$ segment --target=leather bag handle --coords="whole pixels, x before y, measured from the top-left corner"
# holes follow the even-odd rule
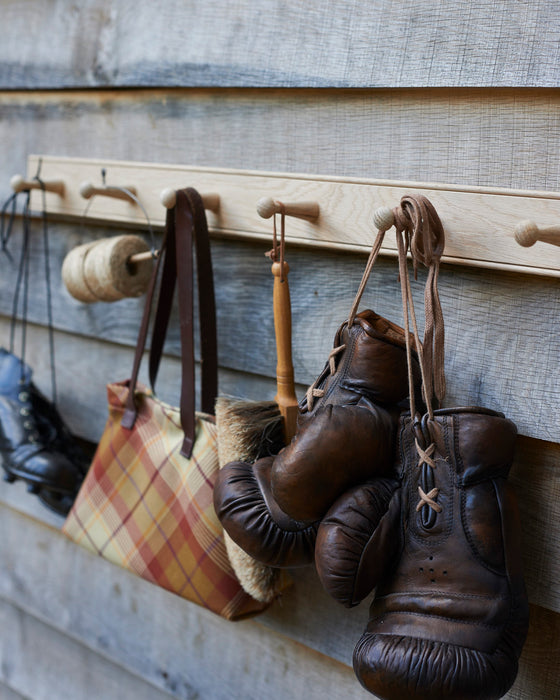
[[[204,412],[213,414],[217,388],[217,351],[214,290],[209,239],[205,212],[201,197],[193,188],[177,191],[175,208],[168,211],[164,241],[165,254],[158,301],[153,329],[149,367],[150,381],[153,389],[155,384],[170,316],[175,287],[178,287],[181,348],[181,365],[182,371],[180,409],[181,423],[185,436],[181,453],[187,457],[191,456],[195,433],[195,401],[193,283],[193,243],[196,249],[201,343],[201,407]],[[146,340],[154,290],[160,265],[157,261],[149,288],[138,340],[126,408],[122,423],[124,427],[133,427],[137,412],[134,397],[138,371]]]

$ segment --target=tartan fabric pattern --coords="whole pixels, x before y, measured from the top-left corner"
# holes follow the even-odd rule
[[[188,460],[180,454],[183,438],[179,410],[160,401],[145,387],[138,385],[135,396],[138,413],[133,430],[121,426],[128,390],[128,381],[108,385],[109,416],[91,466],[64,525],[63,532],[78,544],[158,585],[229,619],[238,619],[262,611],[266,606],[254,600],[242,589],[229,562],[224,541],[223,530],[213,507],[213,485],[219,468],[214,417],[201,413],[196,413],[196,432],[192,456]]]

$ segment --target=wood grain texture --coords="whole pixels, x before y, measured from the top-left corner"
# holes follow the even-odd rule
[[[316,175],[210,168],[96,159],[77,159],[35,155],[29,157],[27,172],[30,183],[38,169],[46,186],[63,183],[64,191],[45,195],[35,188],[31,197],[31,207],[38,210],[44,206],[50,218],[70,217],[76,220],[84,215],[84,182],[89,193],[95,182],[100,182],[102,168],[106,175],[107,182],[120,187],[132,187],[142,207],[118,190],[118,197],[98,195],[87,209],[87,219],[139,226],[146,225],[147,219],[154,225],[164,226],[167,210],[161,203],[161,192],[177,189],[187,182],[201,193],[219,192],[220,206],[216,212],[208,213],[210,231],[217,236],[271,242],[271,223],[257,215],[258,202],[263,199],[287,202],[313,202],[320,213],[309,219],[288,216],[285,238],[287,246],[297,245],[346,252],[369,252],[376,232],[375,215],[380,206],[391,211],[406,195],[420,194],[428,198],[438,213],[445,231],[445,245],[441,261],[468,266],[560,277],[560,251],[549,245],[520,246],[513,235],[519,222],[529,218],[551,226],[560,220],[560,193],[511,190],[500,188],[463,187],[441,183],[413,183]],[[380,254],[396,257],[397,246],[394,231],[389,221]]]
[[[0,621],[2,632],[0,639],[0,656],[2,660],[0,675],[1,680],[8,685],[16,698],[22,697],[37,700],[90,700],[97,697],[106,700],[169,700],[175,696],[158,688],[97,653],[92,653],[89,648],[59,632],[47,623],[41,621],[0,599]],[[4,695],[0,685],[0,696],[4,700],[9,700],[10,695]]]
[[[0,599],[53,627],[53,632],[67,635],[175,697],[187,699],[198,697],[219,700],[235,697],[257,700],[268,696],[280,700],[298,697],[325,698],[334,687],[341,697],[356,698],[370,697],[358,684],[350,667],[306,646],[304,636],[290,640],[284,631],[291,629],[287,623],[282,634],[257,619],[232,623],[134,576],[126,571],[90,554],[58,533],[4,506],[0,506],[0,521],[4,536],[0,545],[0,556],[4,564],[0,572]],[[322,622],[316,622],[314,633],[317,640],[327,635],[322,649],[329,649],[327,629],[336,630],[338,620],[346,618],[346,611],[328,600],[330,608],[316,606]],[[333,636],[339,644],[337,657],[344,653],[348,660],[363,623],[354,616],[353,627],[346,622]],[[298,613],[298,625],[305,629],[302,619],[314,605],[325,602],[327,596],[323,593]],[[339,639],[345,632],[347,636],[343,649]]]
[[[560,443],[560,427],[553,407],[560,403],[560,387],[558,378],[560,322],[560,281],[499,272],[475,271],[445,265],[440,276],[440,292],[446,326],[447,405],[480,405],[502,411],[517,423],[520,434]],[[276,363],[272,310],[272,277],[269,263],[263,254],[269,246],[226,240],[212,240],[218,319],[219,364],[223,369],[274,378]],[[346,319],[365,264],[364,256],[292,248],[286,254],[290,265],[293,335],[293,360],[297,384],[309,385],[324,367],[337,327]],[[130,299],[110,304],[85,305],[72,299],[62,285],[59,272],[65,253],[85,239],[104,236],[107,230],[61,225],[51,226],[52,279],[55,326],[61,331],[129,346],[135,344],[143,300]],[[402,313],[395,260],[378,260],[360,307],[370,308],[400,324]],[[45,322],[44,262],[36,228],[33,234],[29,312],[29,319],[38,325]],[[11,312],[16,271],[6,264],[0,283],[0,315],[7,317]],[[68,338],[68,362],[65,371],[88,377],[88,355],[72,351],[72,340]],[[96,363],[99,378],[104,367],[111,368],[110,352],[101,345],[92,345],[90,361]],[[176,357],[179,353],[178,320],[174,313],[168,335],[167,352]],[[418,309],[422,308],[422,278],[412,286]],[[14,234],[10,248],[16,258],[21,238]],[[108,368],[106,381],[115,377]]]
[[[11,175],[25,172],[27,155],[33,153],[90,158],[102,158],[330,175],[559,191],[560,187],[560,161],[552,157],[560,130],[560,95],[557,90],[182,90],[0,93],[0,138],[4,148],[0,171],[0,193],[3,200],[8,194]]]
[[[516,456],[510,479],[517,493],[520,506],[525,579],[532,603],[553,609],[560,613],[560,572],[557,568],[559,560],[560,525],[560,445],[522,438],[518,440]]]
[[[130,377],[133,359],[133,348],[124,345],[104,342],[92,338],[55,331],[55,361],[58,396],[58,409],[73,433],[93,442],[97,442],[101,436],[107,417],[107,400],[106,383]],[[219,368],[219,386],[222,395],[245,397],[263,400],[272,400],[276,391],[276,383],[273,379],[257,375],[248,376],[242,372]],[[47,330],[41,326],[29,325],[27,332],[28,341],[26,361],[33,370],[33,381],[46,396],[51,397],[52,389]],[[176,357],[166,356],[162,362],[156,386],[157,395],[169,403],[178,406],[180,395],[180,364]],[[0,346],[6,347],[9,336],[10,323],[0,316]],[[148,360],[146,355],[140,369],[140,381],[148,386]],[[297,391],[301,396],[305,388],[300,385]],[[199,376],[197,364],[197,392]]]
[[[560,696],[560,615],[551,613],[536,606],[530,606],[530,622],[528,636],[520,659],[519,672],[515,684],[509,693],[504,696],[507,700],[553,700]]]
[[[43,88],[152,85],[157,86],[213,85],[217,86],[354,87],[463,86],[557,86],[559,76],[558,59],[559,19],[557,6],[543,0],[523,4],[514,0],[491,4],[481,0],[434,3],[429,0],[409,0],[396,4],[389,0],[336,2],[261,0],[257,3],[195,0],[186,6],[177,0],[160,5],[147,3],[140,10],[132,0],[89,0],[70,7],[62,0],[17,2],[12,0],[3,3],[3,40],[0,51],[1,86],[5,88]]]
[[[334,688],[338,697],[359,698],[371,697],[362,690],[349,667],[353,648],[367,620],[367,604],[349,611],[328,600],[311,570],[295,570],[295,584],[271,610],[252,621],[230,623],[146,582],[80,548],[40,523],[0,504],[0,520],[4,536],[0,542],[0,554],[4,565],[0,572],[0,605],[11,618],[29,616],[52,628],[43,632],[53,640],[53,655],[61,648],[78,662],[86,649],[71,649],[61,637],[68,637],[94,652],[84,656],[88,668],[104,662],[98,654],[124,669],[119,680],[126,687],[131,673],[176,698],[208,697],[217,698],[241,697],[254,698],[333,697]],[[560,691],[558,661],[560,614],[532,605],[529,635],[521,660],[518,679],[506,698],[513,700],[556,697]],[[4,672],[14,674],[19,662],[13,659],[21,646],[17,637],[14,651],[6,657]],[[35,630],[36,620],[26,620]],[[46,672],[37,674],[39,678],[49,677]],[[0,497],[6,486],[0,483]]]
[[[4,700],[26,700],[24,696],[18,693],[3,683],[0,682],[0,697]]]

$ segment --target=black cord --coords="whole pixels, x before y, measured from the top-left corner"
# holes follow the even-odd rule
[[[17,316],[20,299],[20,295],[23,290],[22,313],[21,347],[22,373],[23,375],[25,360],[28,296],[29,264],[30,214],[29,216],[30,200],[30,190],[24,191],[26,197],[23,210],[22,221],[23,234],[22,237],[22,245],[15,287],[10,328],[10,344],[9,351],[14,355],[15,345],[15,336]]]
[[[51,375],[52,399],[53,404],[57,403],[56,367],[55,360],[54,328],[52,304],[52,294],[50,268],[50,253],[46,200],[46,191],[43,181],[36,175],[35,179],[39,182],[41,188],[42,204],[42,224],[45,273],[46,290],[47,312]]]

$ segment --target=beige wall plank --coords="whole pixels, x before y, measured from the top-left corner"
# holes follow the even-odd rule
[[[70,8],[63,0],[17,2],[13,0],[3,3],[3,37],[0,53],[1,87],[39,88],[154,85],[159,86],[215,85],[220,86],[358,86],[556,86],[558,82],[557,46],[559,37],[558,8],[545,0],[525,4],[509,0],[493,4],[460,0],[443,3],[420,0],[402,2],[353,0],[343,3],[310,0],[306,3],[240,0],[233,5],[225,0],[145,4],[140,8],[131,0],[87,0]]]
[[[161,193],[189,184],[201,193],[219,193],[218,211],[208,213],[209,228],[214,235],[270,243],[271,222],[258,215],[257,208],[262,199],[315,203],[316,213],[312,221],[290,217],[285,236],[286,246],[300,245],[343,252],[369,253],[376,230],[373,223],[374,213],[379,207],[396,207],[405,195],[418,193],[428,198],[437,210],[445,230],[445,247],[441,262],[470,266],[560,277],[560,250],[552,245],[520,246],[513,236],[520,222],[530,219],[541,227],[555,226],[560,219],[560,193],[511,190],[500,188],[463,187],[439,183],[413,183],[313,175],[210,168],[113,160],[64,158],[33,154],[28,160],[27,177],[31,180],[40,167],[41,177],[47,184],[61,183],[64,191],[47,193],[44,204],[49,218],[69,217],[75,221],[83,215],[85,206],[81,182],[92,188],[101,184],[101,169],[105,169],[106,181],[133,187],[142,206],[109,197],[95,197],[87,210],[88,219],[130,226],[145,226],[148,219],[156,226],[165,226],[166,211],[161,202]],[[397,246],[394,231],[389,229],[382,243],[381,254],[396,257]],[[43,195],[36,189],[32,192],[31,207],[38,210],[43,206]]]

